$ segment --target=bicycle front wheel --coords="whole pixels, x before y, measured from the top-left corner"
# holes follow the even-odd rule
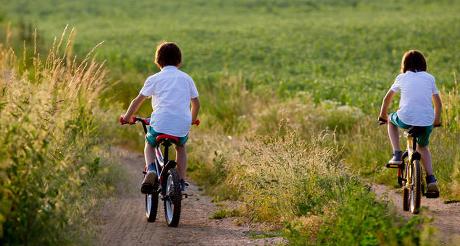
[[[157,214],[159,198],[159,196],[157,192],[153,192],[152,194],[146,194],[145,197],[145,201],[146,217],[148,222],[155,222]]]
[[[410,204],[410,200],[409,196],[410,190],[409,185],[411,178],[410,168],[411,166],[405,159],[404,161],[404,168],[402,184],[403,186],[403,210],[405,211],[409,211]]]
[[[170,169],[168,172],[166,182],[166,194],[164,198],[164,208],[167,225],[171,227],[177,227],[179,223],[180,216],[181,210],[181,206],[182,194],[180,186],[180,180],[178,175],[176,169]]]
[[[411,178],[412,180],[410,190],[410,212],[414,214],[418,214],[419,212],[421,201],[421,168],[420,161],[415,159],[411,166]]]

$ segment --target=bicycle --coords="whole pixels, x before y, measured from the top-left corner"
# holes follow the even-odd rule
[[[181,211],[181,203],[183,196],[187,199],[187,194],[182,193],[180,185],[180,179],[176,167],[177,163],[173,160],[169,160],[169,148],[171,145],[179,143],[179,138],[177,137],[165,134],[161,134],[156,137],[156,144],[154,147],[155,155],[154,168],[155,166],[156,177],[154,184],[146,188],[145,201],[145,214],[148,222],[155,222],[157,214],[159,200],[163,200],[166,222],[169,227],[177,227],[179,223]],[[150,125],[150,119],[148,118],[133,117],[132,125],[138,122],[142,123],[144,133],[147,134],[147,126]],[[199,120],[197,120],[192,124],[199,125]],[[143,174],[147,175],[147,170],[144,168]]]
[[[421,177],[425,177],[425,172],[420,162],[421,160],[421,155],[417,150],[417,138],[423,131],[423,127],[412,126],[407,129],[405,129],[404,134],[406,138],[407,147],[406,151],[402,155],[402,164],[394,164],[386,163],[387,168],[398,168],[398,183],[403,189],[403,211],[409,211],[413,214],[418,214],[421,204],[421,195],[425,196],[428,198],[437,198],[440,194],[431,193],[426,191],[426,181]],[[389,122],[383,118],[379,118],[379,125],[387,124]]]

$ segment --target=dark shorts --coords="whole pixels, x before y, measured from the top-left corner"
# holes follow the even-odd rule
[[[432,131],[433,127],[434,126],[427,126],[422,128],[425,130],[417,137],[417,142],[419,145],[423,147],[428,146],[429,142],[430,135]],[[390,121],[392,124],[400,128],[407,129],[411,127],[411,125],[408,125],[401,121],[398,116],[396,112],[389,114]]]
[[[146,138],[146,140],[150,145],[155,146],[156,144],[156,137],[161,134],[163,134],[157,132],[150,126],[148,126],[148,131],[145,138]],[[185,145],[188,139],[188,135],[187,135],[183,137],[179,137],[179,141],[178,145],[181,146]]]

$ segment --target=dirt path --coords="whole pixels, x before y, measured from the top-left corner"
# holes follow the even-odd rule
[[[460,203],[454,203],[446,204],[440,199],[428,199],[422,196],[422,214],[423,214],[433,219],[432,225],[437,229],[436,235],[437,235],[443,245],[460,245]],[[391,201],[401,213],[404,217],[408,218],[412,215],[408,212],[404,212],[402,209],[402,194],[395,189],[391,189],[383,185],[373,184],[372,188],[379,198]]]
[[[179,228],[168,228],[165,222],[162,202],[160,204],[156,223],[148,223],[145,218],[144,211],[144,196],[140,193],[139,186],[141,179],[141,169],[143,161],[143,156],[139,154],[134,154],[121,149],[115,149],[114,154],[119,158],[127,180],[122,183],[123,187],[118,187],[120,191],[118,197],[106,202],[101,212],[100,219],[100,230],[98,234],[98,245],[260,245],[275,244],[280,242],[281,238],[269,239],[249,239],[250,228],[246,226],[236,226],[231,219],[216,220],[209,218],[217,208],[211,201],[209,197],[203,196],[197,187],[191,183],[187,193],[194,195],[183,200],[183,206]]]

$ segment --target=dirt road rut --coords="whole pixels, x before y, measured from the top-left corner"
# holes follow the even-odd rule
[[[422,204],[422,214],[427,216],[433,219],[432,225],[435,227],[437,236],[441,242],[442,245],[460,245],[460,203],[452,203],[446,204],[440,199],[428,199],[422,196],[421,206]],[[391,201],[400,213],[402,215],[407,218],[415,215],[412,215],[408,212],[404,212],[402,208],[402,194],[397,192],[397,190],[388,188],[389,187],[383,185],[373,184],[372,187],[373,191],[382,199]]]
[[[183,201],[183,206],[179,228],[170,228],[166,225],[162,203],[160,203],[156,223],[147,223],[144,213],[144,196],[140,193],[139,186],[142,176],[141,171],[143,160],[143,155],[135,154],[122,149],[116,149],[114,153],[122,164],[122,168],[126,173],[126,181],[121,184],[120,191],[117,197],[107,200],[100,213],[100,223],[98,235],[98,245],[263,245],[279,243],[279,239],[260,239],[254,240],[249,237],[250,228],[246,226],[236,226],[230,219],[216,220],[209,218],[217,208],[211,201],[209,197],[203,196],[197,187],[192,183],[187,192],[193,195]]]

